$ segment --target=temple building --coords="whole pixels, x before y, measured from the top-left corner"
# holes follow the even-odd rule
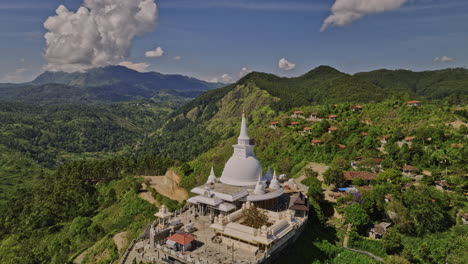
[[[133,261],[173,263],[269,263],[281,254],[281,250],[290,245],[298,238],[308,220],[309,206],[305,191],[292,179],[287,180],[284,174],[277,177],[277,173],[269,168],[264,171],[254,152],[254,148],[248,135],[246,118],[243,113],[238,141],[233,147],[233,154],[226,163],[221,175],[217,177],[212,167],[206,183],[190,190],[195,195],[188,199],[184,207],[172,213],[163,205],[155,215],[157,219],[151,224],[137,242],[128,249],[120,263],[129,263]]]
[[[278,198],[284,193],[284,189],[279,183],[275,173],[273,176],[269,167],[267,171],[263,176],[262,166],[255,156],[254,151],[254,146],[250,144],[250,139],[248,135],[245,115],[243,113],[240,133],[237,144],[233,146],[234,150],[233,154],[226,164],[220,178],[217,178],[212,168],[206,184],[193,188],[191,192],[199,195],[190,198],[186,201],[195,206],[199,214],[203,215],[208,214],[218,215],[219,214],[225,214],[241,208],[242,204],[248,201],[259,207],[266,209],[270,209],[276,207],[278,203]]]

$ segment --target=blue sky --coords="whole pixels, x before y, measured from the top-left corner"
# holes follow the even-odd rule
[[[452,67],[468,67],[468,0],[378,0],[385,1],[406,2],[400,6],[385,12],[372,12],[345,25],[332,25],[321,31],[324,20],[332,14],[331,8],[336,0],[155,0],[159,11],[158,26],[153,30],[133,38],[129,56],[121,60],[134,63],[145,63],[145,70],[167,73],[179,73],[206,80],[223,80],[222,75],[235,81],[244,67],[250,70],[268,72],[284,76],[298,76],[320,65],[329,65],[341,71],[350,73],[385,68],[393,69],[400,68],[420,71]],[[54,16],[56,9],[61,3],[74,13],[83,2],[79,0],[18,0],[12,1],[0,0],[0,82],[10,81],[15,82],[28,81],[44,70],[48,62],[44,55],[46,49],[44,21],[50,16]],[[145,57],[145,53],[157,47],[162,47],[165,55],[158,57]],[[278,62],[282,57],[295,66],[279,69]],[[339,0],[345,2],[376,0]]]

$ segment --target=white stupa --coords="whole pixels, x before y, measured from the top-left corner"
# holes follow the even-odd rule
[[[281,188],[281,186],[278,180],[276,175],[276,171],[274,171],[273,177],[270,183],[269,188],[273,190],[275,190]]]
[[[207,184],[212,184],[216,183],[217,178],[216,178],[213,167],[212,165],[211,170],[211,171],[206,183]]]
[[[260,163],[254,155],[254,146],[250,144],[250,139],[247,132],[247,122],[244,113],[242,119],[240,134],[238,138],[238,144],[233,146],[234,150],[233,154],[226,164],[221,176],[220,181],[226,184],[238,186],[255,186],[260,178],[262,177],[262,168]]]

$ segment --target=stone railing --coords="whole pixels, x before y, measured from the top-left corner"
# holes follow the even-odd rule
[[[133,249],[134,246],[137,241],[138,240],[132,240],[131,244],[130,245],[126,250],[122,256],[122,257],[118,263],[119,264],[124,264],[127,260],[129,254]]]

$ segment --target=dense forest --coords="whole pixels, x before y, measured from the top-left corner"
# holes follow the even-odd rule
[[[467,228],[461,224],[460,213],[468,211],[465,194],[468,190],[467,117],[465,79],[465,69],[410,74],[406,71],[381,71],[348,75],[329,67],[322,66],[300,77],[286,78],[252,72],[237,83],[209,91],[186,103],[174,97],[167,103],[167,96],[123,103],[82,105],[28,104],[13,102],[0,102],[0,263],[69,263],[85,251],[82,263],[108,263],[117,260],[122,251],[116,248],[112,238],[115,234],[126,231],[130,239],[136,238],[153,218],[156,208],[138,196],[143,181],[140,175],[163,175],[168,168],[175,168],[182,176],[182,187],[189,188],[205,182],[212,164],[218,176],[230,155],[237,136],[242,110],[248,114],[249,133],[256,147],[254,151],[264,167],[268,166],[290,177],[307,176],[305,183],[309,186],[309,198],[313,212],[309,226],[294,247],[284,255],[298,263],[375,263],[372,258],[340,248],[348,223],[354,223],[349,242],[352,247],[369,251],[391,263],[462,263],[466,258]],[[345,195],[332,204],[324,201],[323,188],[347,185],[341,172],[354,169],[350,164],[357,159],[363,160],[357,170],[372,171],[377,165],[382,168],[371,188],[366,189],[368,182],[353,181],[353,186],[364,187],[359,195]],[[381,240],[367,240],[364,234],[369,226],[384,220],[394,223],[393,231]],[[316,179],[317,174],[307,169],[311,161],[328,165],[323,184]],[[426,173],[419,181],[402,176],[401,167],[411,165]],[[449,191],[436,190],[435,181],[446,180],[451,187]],[[333,223],[328,222],[334,209],[346,217]],[[177,203],[156,193],[159,202],[175,207]],[[416,107],[409,106],[406,101],[420,99],[423,105]],[[270,128],[270,121],[278,121],[278,128]],[[392,202],[384,202],[384,196],[392,194]],[[293,111],[302,111],[302,117],[293,116]],[[309,119],[310,113],[315,113],[321,118]],[[388,211],[397,213],[398,217],[390,217]],[[353,106],[358,103],[363,109],[358,111]],[[311,144],[311,140],[320,140],[321,144]]]

